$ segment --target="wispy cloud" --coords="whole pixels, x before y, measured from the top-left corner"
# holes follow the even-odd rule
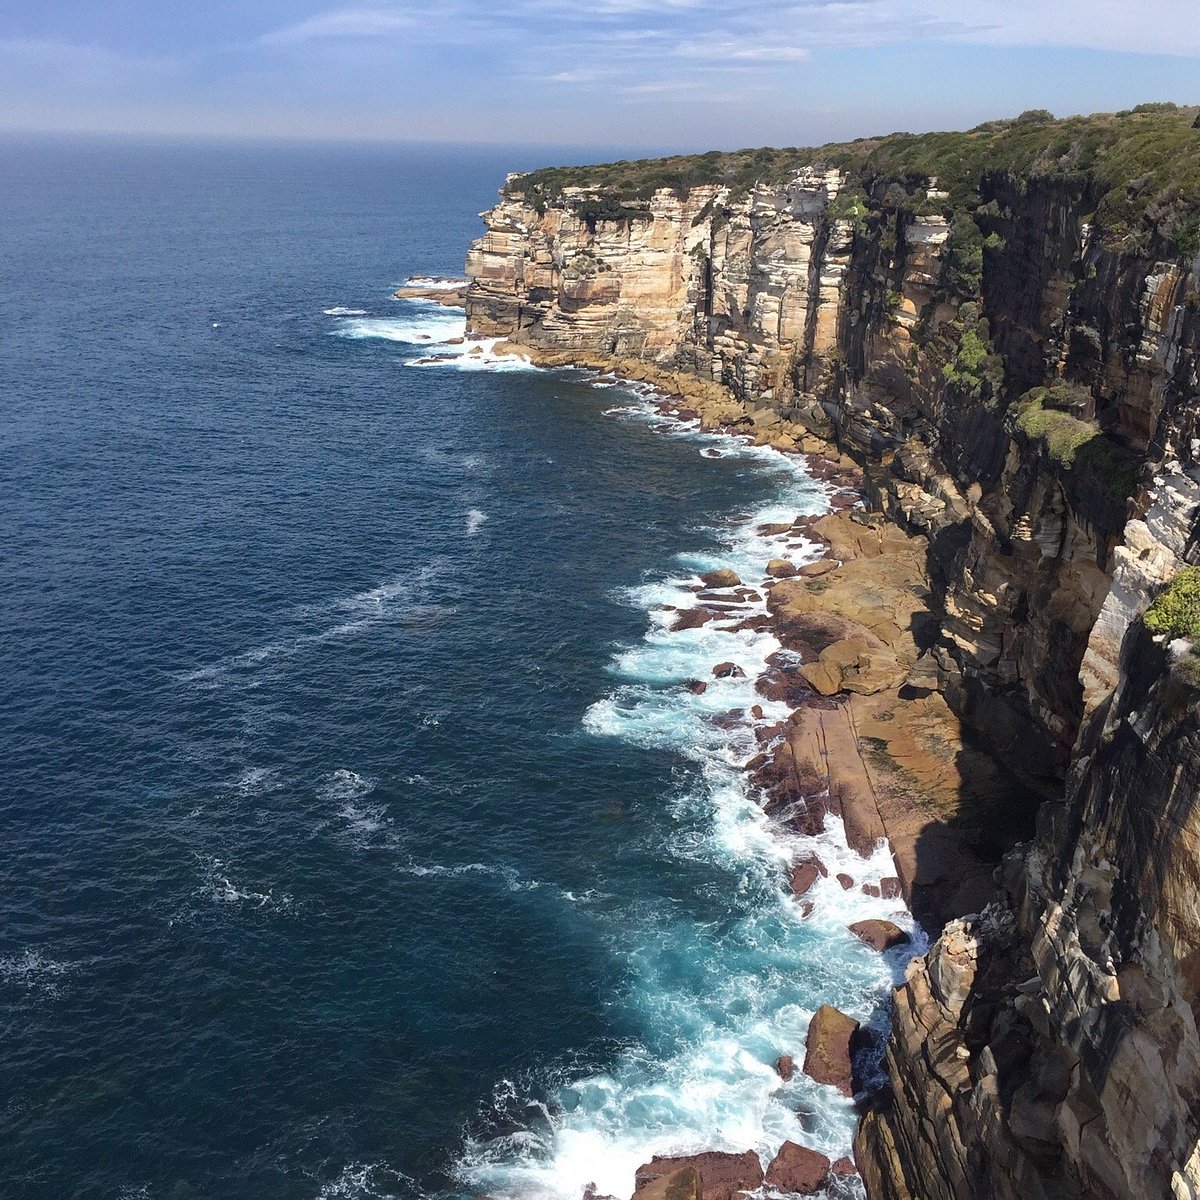
[[[284,46],[327,39],[366,38],[392,34],[413,28],[415,18],[411,13],[397,9],[357,8],[332,11],[266,33],[258,39],[260,44],[270,46]]]

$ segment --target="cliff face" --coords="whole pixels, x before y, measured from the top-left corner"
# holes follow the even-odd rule
[[[727,385],[742,405],[736,417],[763,438],[776,428],[826,437],[864,465],[870,501],[910,532],[922,534],[938,620],[918,672],[990,750],[1045,797],[1035,839],[1003,862],[997,895],[982,913],[953,922],[899,990],[887,1065],[894,1095],[863,1120],[857,1155],[871,1197],[1200,1197],[1200,1046],[1196,1018],[1200,997],[1200,722],[1193,678],[1140,620],[1158,590],[1198,553],[1200,525],[1200,265],[1160,239],[1116,250],[1089,221],[1098,201],[1086,178],[982,174],[970,215],[947,203],[935,180],[869,178],[861,191],[845,170],[815,163],[739,197],[719,183],[656,193],[646,208],[615,211],[595,189],[565,190],[548,202],[511,184],[467,258],[471,331],[580,357],[631,356]]]

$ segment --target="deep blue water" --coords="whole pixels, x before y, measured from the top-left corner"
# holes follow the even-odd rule
[[[739,791],[728,733],[706,742],[707,714],[747,700],[746,683],[711,689],[706,708],[676,708],[678,683],[728,649],[718,633],[654,642],[655,580],[755,551],[742,537],[756,512],[817,506],[820,490],[761,452],[705,458],[695,436],[663,436],[640,413],[604,414],[630,399],[576,374],[415,367],[422,325],[454,317],[389,299],[409,274],[455,272],[505,171],[540,159],[526,151],[4,144],[0,147],[0,559],[2,604],[0,754],[0,1194],[17,1198],[299,1198],[473,1193],[577,1195],[588,1172],[697,1141],[778,1144],[805,1107],[810,1140],[836,1149],[848,1138],[850,1109],[802,1081],[781,1093],[768,1064],[795,1045],[819,999],[869,1012],[885,976],[866,950],[788,911],[779,844]],[[741,638],[749,660],[770,649]]]

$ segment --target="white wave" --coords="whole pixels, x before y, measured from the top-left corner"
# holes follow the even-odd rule
[[[488,339],[465,339],[457,344],[440,346],[421,358],[408,360],[405,365],[418,368],[446,368],[468,371],[512,372],[537,370],[527,356],[511,353],[497,354],[494,349],[502,339],[492,338]]]
[[[322,310],[324,315],[339,317],[364,317],[368,315],[366,310],[359,308],[340,306],[335,306]]]
[[[44,997],[55,997],[61,995],[64,979],[75,970],[73,965],[46,957],[41,951],[35,948],[28,948],[19,954],[0,958],[0,983],[11,985],[33,994]]]
[[[321,622],[320,629],[300,629],[291,637],[273,641],[229,656],[217,662],[176,674],[177,682],[209,689],[219,687],[229,675],[252,674],[261,664],[290,659],[307,649],[346,636],[361,633],[389,620],[424,624],[453,610],[441,605],[420,603],[424,590],[441,574],[444,564],[439,561],[424,566],[414,572],[355,594],[321,604],[300,606],[293,615],[305,622]],[[329,622],[335,615],[342,618]]]
[[[817,548],[791,532],[767,535],[759,529],[826,508],[826,488],[809,477],[801,459],[668,420],[648,398],[653,389],[636,389],[637,398],[610,411],[652,424],[777,476],[776,497],[723,529],[718,550],[679,558],[679,574],[624,590],[622,599],[646,609],[649,627],[642,641],[619,649],[611,663],[617,686],[587,710],[583,724],[593,734],[678,753],[693,762],[695,783],[667,801],[676,824],[663,853],[708,864],[727,879],[733,923],[714,928],[671,912],[624,912],[610,931],[613,952],[628,963],[630,1016],[639,1022],[643,1035],[600,1074],[550,1080],[550,1101],[536,1122],[527,1120],[532,1100],[511,1084],[498,1093],[495,1106],[512,1117],[517,1133],[469,1143],[457,1172],[463,1184],[501,1200],[534,1197],[575,1200],[590,1183],[602,1194],[630,1195],[636,1168],[656,1154],[756,1150],[766,1166],[786,1138],[835,1157],[848,1153],[855,1124],[854,1102],[798,1073],[786,1084],[772,1068],[780,1053],[800,1055],[815,1006],[827,1001],[884,1031],[888,993],[906,952],[873,953],[847,931],[850,921],[886,915],[914,933],[912,952],[924,941],[902,903],[866,895],[860,888],[895,872],[886,846],[863,859],[848,846],[841,821],[831,816],[818,836],[804,839],[765,814],[752,797],[741,765],[760,749],[753,726],[785,718],[787,706],[759,696],[754,682],[782,647],[771,632],[733,629],[744,617],[765,611],[765,570],[768,559],[785,554],[798,563],[817,556]],[[675,632],[660,605],[694,606],[697,573],[728,565],[759,594],[706,626]],[[816,906],[809,920],[787,892],[787,875],[795,853],[817,852],[830,870],[810,895]],[[740,666],[745,675],[716,679],[712,667],[727,660]],[[699,696],[683,685],[694,678],[707,682]],[[840,871],[855,880],[848,891],[835,878]]]
[[[342,317],[333,333],[337,336],[352,339],[378,339],[409,345],[440,345],[465,337],[466,321],[461,311],[438,306],[423,308],[415,301],[409,301],[415,311],[411,317],[391,318]]]
[[[408,277],[401,286],[408,288],[419,288],[430,291],[444,290],[449,291],[459,290],[471,282],[465,278],[460,279],[438,276],[423,276],[417,275]]]
[[[203,898],[220,905],[246,905],[251,908],[290,911],[295,905],[294,897],[286,893],[276,894],[272,888],[264,892],[234,884],[226,873],[226,864],[217,857],[198,855],[202,870],[203,882],[198,894]]]
[[[337,1178],[323,1185],[317,1195],[317,1200],[394,1200],[399,1194],[410,1194],[416,1191],[414,1179],[380,1163],[351,1162],[344,1167]]]
[[[369,804],[366,799],[376,788],[376,781],[349,769],[340,768],[325,776],[318,788],[318,797],[331,807],[336,806],[336,814],[340,821],[343,835],[356,846],[364,848],[379,844],[378,834],[385,834],[384,843],[390,840],[390,831],[393,821],[383,804]]]
[[[401,873],[419,878],[436,878],[457,879],[482,876],[502,881],[510,892],[525,892],[541,890],[544,885],[537,881],[524,879],[514,868],[504,864],[474,862],[451,866],[435,863],[421,863],[411,860],[399,867]]]
[[[488,519],[488,515],[484,512],[478,509],[470,509],[466,516],[466,530],[468,535],[473,535],[477,533],[481,527]]]

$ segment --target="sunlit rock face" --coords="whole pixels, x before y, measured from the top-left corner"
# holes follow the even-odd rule
[[[729,420],[787,420],[833,442],[865,467],[869,503],[923,539],[938,620],[921,660],[921,687],[936,689],[978,739],[1045,798],[1034,838],[997,868],[998,892],[982,913],[959,914],[899,988],[887,1063],[892,1092],[862,1122],[857,1161],[870,1197],[1132,1200],[1150,1196],[1200,1197],[1200,1047],[1195,1016],[1200,1002],[1200,736],[1196,688],[1174,651],[1148,634],[1141,617],[1161,587],[1200,553],[1199,265],[1111,247],[1089,225],[1090,203],[1077,184],[998,173],[979,182],[982,269],[965,270],[957,217],[887,208],[880,181],[867,214],[845,215],[846,176],[816,164],[786,180],[762,182],[741,196],[709,184],[680,197],[662,190],[641,211],[588,218],[593,193],[568,192],[544,207],[513,193],[483,216],[488,229],[469,254],[468,321],[474,332],[544,349],[637,359],[726,385],[738,402]]]

